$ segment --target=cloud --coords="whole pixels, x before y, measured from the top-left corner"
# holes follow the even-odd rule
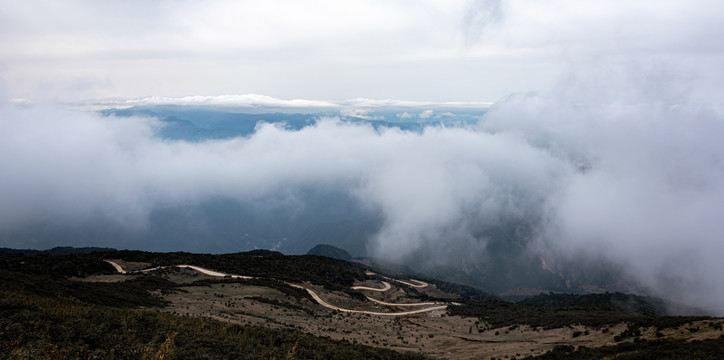
[[[154,135],[160,124],[153,118],[134,117],[128,118],[103,117],[91,112],[71,111],[37,105],[29,107],[8,106],[3,108],[3,131],[1,164],[7,171],[0,184],[4,204],[1,208],[0,227],[9,229],[39,218],[78,222],[97,216],[106,216],[122,223],[143,224],[151,209],[162,204],[192,202],[216,196],[246,199],[275,195],[282,190],[306,187],[334,188],[349,192],[388,216],[391,221],[380,239],[397,236],[406,231],[424,232],[446,227],[465,211],[478,208],[477,199],[484,199],[490,208],[510,195],[496,195],[498,188],[527,192],[529,178],[538,178],[551,169],[542,165],[555,160],[543,153],[532,152],[517,138],[464,129],[431,127],[420,133],[389,129],[376,130],[370,126],[339,121],[333,118],[321,120],[315,125],[296,132],[264,124],[251,137],[196,143],[162,140]],[[532,165],[517,168],[504,159],[511,158],[516,162]],[[550,166],[563,172],[566,166],[558,164]],[[380,240],[379,247],[388,246],[386,241]]]
[[[344,117],[349,117],[368,120],[381,120],[385,117],[381,115],[373,115],[374,110],[366,108],[354,108],[350,109],[349,108],[340,110],[340,115]]]
[[[28,99],[22,98],[12,98],[14,99],[9,99],[8,102],[15,105],[28,105],[32,104],[32,101]]]
[[[317,112],[329,109],[344,107],[346,112],[365,111],[373,111],[374,108],[415,109],[423,107],[467,109],[484,109],[491,106],[493,102],[435,102],[409,101],[389,99],[382,100],[365,98],[358,98],[345,100],[329,101],[298,99],[282,99],[264,95],[252,94],[238,94],[234,95],[200,95],[177,97],[154,96],[132,99],[120,99],[90,100],[82,102],[72,102],[68,105],[79,107],[105,108],[139,106],[150,106],[167,105],[197,107],[204,106],[251,108],[291,108]]]
[[[138,99],[133,99],[117,102],[107,102],[107,104],[134,106],[145,105],[145,106],[164,105],[173,105],[197,107],[202,106],[254,107],[275,108],[313,108],[317,109],[334,108],[339,107],[339,105],[328,101],[319,101],[299,99],[285,100],[263,95],[253,94],[246,94],[242,95],[197,96],[173,97],[167,97],[155,96]]]
[[[425,110],[418,114],[418,117],[422,119],[426,119],[432,117],[434,113],[434,111],[430,109],[426,110]]]
[[[488,33],[493,32],[499,29],[504,19],[503,5],[500,0],[478,0],[469,2],[463,24],[465,35],[466,44],[470,45],[479,42],[485,38],[489,37]]]
[[[3,117],[2,124],[7,131],[3,132],[1,164],[6,169],[0,181],[0,189],[5,205],[0,207],[0,227],[6,229],[21,225],[38,218],[51,219],[61,222],[75,222],[84,220],[99,212],[116,219],[127,219],[132,223],[143,223],[147,204],[134,185],[133,160],[145,146],[146,140],[153,134],[151,120],[125,121],[117,119],[102,121],[97,115],[89,113],[60,111],[54,108],[6,106],[1,109]]]
[[[470,109],[476,109],[487,108],[494,104],[491,102],[481,102],[471,101],[467,102],[461,101],[439,102],[429,101],[413,101],[407,100],[385,99],[355,98],[353,99],[339,101],[335,102],[344,106],[352,106],[374,108],[405,108],[418,109],[422,107],[447,108],[455,108],[459,109],[463,108]]]
[[[526,47],[542,50],[564,51],[570,55],[580,55],[587,52],[591,54],[634,52],[638,55],[651,54],[679,54],[683,53],[721,51],[721,44],[711,42],[711,37],[722,28],[720,11],[722,4],[712,0],[703,1],[697,7],[692,7],[684,1],[671,1],[664,3],[648,0],[634,2],[614,1],[587,6],[574,1],[562,0],[544,3],[533,1],[495,1],[483,0],[470,3],[463,24],[468,36],[478,42],[469,42],[471,46],[503,45],[511,50]],[[482,36],[486,31],[491,32],[488,36]]]
[[[724,246],[719,240],[724,234],[715,215],[724,210],[721,206],[724,195],[724,148],[714,136],[724,130],[724,115],[717,104],[706,104],[691,91],[680,92],[682,80],[674,76],[658,76],[669,69],[645,63],[632,68],[613,66],[603,70],[574,73],[556,89],[542,94],[519,94],[511,96],[492,107],[479,124],[485,132],[516,134],[526,139],[526,143],[570,164],[576,171],[569,173],[562,186],[546,196],[545,220],[540,224],[544,231],[538,240],[543,246],[573,258],[594,258],[602,256],[626,270],[631,278],[640,281],[659,295],[705,306],[720,307],[724,301],[721,273],[724,267],[718,259],[724,252]]]
[[[109,97],[138,98],[149,94],[181,97],[186,94],[260,93],[283,97],[334,98],[358,96],[392,96],[410,75],[422,75],[422,67],[406,66],[422,60],[452,57],[458,40],[456,24],[465,2],[430,2],[416,6],[384,1],[352,1],[343,5],[320,1],[299,2],[278,0],[257,4],[218,0],[195,3],[189,2],[158,1],[151,5],[136,1],[108,4],[85,0],[75,0],[59,5],[45,5],[37,1],[8,4],[0,16],[0,33],[4,46],[0,61],[7,64],[6,78],[11,86],[11,96],[35,98],[39,93],[50,92],[52,98],[67,101]],[[93,79],[113,86],[90,89],[88,93],[80,94],[65,91],[69,84],[77,83],[78,79]],[[48,12],[34,11],[42,5]]]
[[[413,118],[415,116],[406,112],[402,112],[404,113],[400,113],[396,114],[397,117],[404,120],[405,119]]]
[[[539,1],[433,1],[409,7],[405,2],[357,1],[342,6],[320,1],[303,2],[273,1],[258,4],[223,1],[186,2],[158,1],[151,5],[135,1],[115,3],[76,0],[53,6],[31,0],[6,4],[0,17],[0,35],[4,44],[0,57],[9,97],[36,99],[40,96],[65,101],[104,98],[143,98],[148,95],[180,97],[190,94],[265,94],[288,99],[341,99],[361,97],[436,100],[495,101],[511,92],[547,89],[565,69],[584,57],[593,65],[598,57],[625,54],[677,64],[690,64],[699,81],[714,87],[724,80],[716,65],[721,63],[722,3],[714,0],[701,0],[696,7],[685,1],[611,1],[585,5],[569,0]],[[442,79],[429,87],[425,79]],[[49,11],[37,12],[39,6]]]

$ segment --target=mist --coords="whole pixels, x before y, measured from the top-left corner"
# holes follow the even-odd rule
[[[496,133],[513,133],[525,138],[528,145],[547,153],[573,167],[559,187],[545,196],[544,215],[539,225],[541,230],[533,241],[534,253],[552,253],[578,259],[597,259],[602,257],[624,270],[628,276],[639,281],[655,294],[688,303],[720,310],[724,299],[721,256],[724,252],[723,231],[719,217],[724,198],[724,147],[718,137],[724,129],[720,104],[706,102],[693,91],[679,91],[687,85],[675,77],[661,77],[662,68],[647,66],[632,69],[617,67],[601,73],[589,72],[575,74],[552,91],[541,94],[517,94],[505,99],[492,108],[479,130]]]
[[[520,136],[489,133],[466,127],[430,127],[421,132],[408,132],[393,128],[376,129],[361,123],[343,122],[336,118],[321,118],[316,125],[293,131],[269,124],[262,125],[249,137],[196,143],[165,140],[155,136],[162,124],[157,119],[140,117],[120,118],[87,112],[66,111],[56,107],[21,107],[7,106],[3,108],[4,129],[2,143],[3,162],[2,195],[5,200],[0,221],[0,228],[9,229],[43,218],[73,222],[86,221],[94,217],[103,217],[127,226],[143,227],[151,210],[159,206],[197,203],[213,197],[225,197],[245,201],[264,199],[286,199],[294,205],[295,193],[311,188],[345,192],[357,199],[361,207],[383,214],[387,220],[376,245],[383,253],[393,248],[401,256],[413,249],[421,234],[438,232],[472,213],[479,217],[523,213],[528,206],[510,199],[542,204],[542,197],[568,169],[566,163],[528,145]]]

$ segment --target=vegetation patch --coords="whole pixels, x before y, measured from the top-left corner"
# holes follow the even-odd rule
[[[613,346],[608,346],[593,348],[582,346],[577,348],[566,345],[560,345],[542,355],[535,357],[527,356],[523,359],[558,360],[601,359],[613,358],[624,360],[667,359],[689,359],[716,360],[720,359],[724,353],[724,336],[719,338],[699,341],[695,340],[690,342],[665,340],[651,341],[627,342]]]
[[[313,336],[286,329],[270,329],[261,327],[232,325],[206,318],[198,318],[146,311],[117,308],[88,304],[77,299],[65,297],[55,298],[24,294],[3,289],[0,293],[0,358],[9,359],[79,358],[148,359],[154,358],[173,359],[221,359],[232,358],[255,359],[426,359],[423,355],[398,352]]]
[[[210,278],[208,279],[198,280],[186,285],[189,286],[209,286],[213,284],[239,284],[251,286],[260,286],[274,289],[279,291],[288,296],[298,299],[307,299],[311,301],[314,301],[310,294],[304,289],[291,286],[283,282],[272,279],[265,279],[255,278],[251,279],[229,278]]]
[[[314,316],[314,312],[307,308],[294,304],[284,301],[273,299],[271,299],[259,296],[254,296],[250,297],[246,297],[246,299],[254,300],[260,302],[269,304],[274,306],[281,307],[293,310],[300,311],[304,312],[310,315]]]
[[[647,298],[623,294],[603,294],[601,295],[546,295],[532,298],[524,302],[516,303],[497,300],[471,300],[463,301],[461,306],[451,306],[447,309],[449,314],[467,317],[475,317],[486,323],[492,328],[497,328],[515,325],[526,325],[548,329],[558,328],[576,325],[581,325],[598,328],[608,325],[622,323],[628,323],[635,327],[656,327],[660,329],[675,327],[695,321],[710,319],[704,316],[660,316],[664,309],[658,308],[659,302],[647,303]]]
[[[46,275],[40,275],[21,273],[4,270],[0,270],[0,285],[3,289],[16,291],[31,295],[51,297],[72,297],[88,303],[118,307],[164,307],[169,303],[151,292],[154,291],[167,292],[176,291],[178,285],[160,277],[151,275],[146,275],[120,282],[102,283],[92,283],[53,278]]]

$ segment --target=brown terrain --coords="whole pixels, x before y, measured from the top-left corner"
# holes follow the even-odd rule
[[[356,284],[354,288],[375,301],[359,301],[342,292],[331,291],[307,283],[290,285],[304,288],[311,294],[316,294],[317,301],[292,297],[272,288],[234,283],[214,283],[202,286],[189,284],[195,281],[205,279],[217,279],[223,275],[212,270],[177,266],[152,270],[174,283],[190,285],[180,287],[178,291],[159,295],[171,302],[170,306],[156,310],[191,316],[201,316],[238,324],[262,325],[267,327],[295,329],[306,333],[397,350],[418,352],[437,357],[450,359],[495,358],[509,358],[542,354],[558,345],[565,345],[594,347],[617,344],[613,337],[626,329],[626,323],[596,329],[576,326],[545,330],[526,326],[514,326],[492,329],[474,318],[447,315],[446,308],[456,303],[429,302],[423,303],[408,297],[406,290],[413,287],[420,292],[436,298],[454,298],[436,287],[417,280],[403,280],[381,277]],[[711,321],[700,321],[685,328],[662,329],[663,336],[669,339],[714,339],[724,334],[721,328],[722,318]],[[119,258],[110,262],[125,274],[91,276],[84,281],[123,281],[146,270],[149,264],[125,262]],[[641,338],[656,339],[656,329],[643,330]],[[422,312],[409,314],[412,309]]]

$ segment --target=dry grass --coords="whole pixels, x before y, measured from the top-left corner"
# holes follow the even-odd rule
[[[330,310],[308,299],[296,299],[271,288],[233,283],[217,283],[206,286],[189,286],[193,281],[209,278],[193,270],[176,269],[164,272],[162,276],[183,286],[181,291],[163,295],[172,305],[161,310],[189,316],[204,316],[231,323],[293,329],[311,334],[397,350],[418,352],[447,359],[496,358],[508,358],[542,354],[558,345],[566,345],[594,347],[616,344],[614,337],[626,329],[627,325],[623,324],[597,329],[576,326],[546,330],[517,326],[488,330],[486,325],[473,319],[446,315],[444,310],[414,315],[393,317],[343,313]],[[303,284],[318,293],[325,301],[343,308],[373,311],[403,311],[407,308],[358,301],[341,292],[332,292],[310,284]],[[724,334],[712,325],[724,320],[701,321],[675,329],[663,329],[659,335],[671,339],[705,339],[716,338]],[[419,302],[407,295],[406,287],[393,283],[390,290],[384,293],[371,291],[363,292],[372,297],[388,302]],[[114,281],[119,278],[127,279],[128,275],[104,275],[88,279],[98,281]],[[447,294],[432,286],[420,291],[432,296],[441,297]],[[644,329],[642,337],[652,340],[657,338],[656,329]],[[355,285],[382,287],[378,281],[366,281]]]

